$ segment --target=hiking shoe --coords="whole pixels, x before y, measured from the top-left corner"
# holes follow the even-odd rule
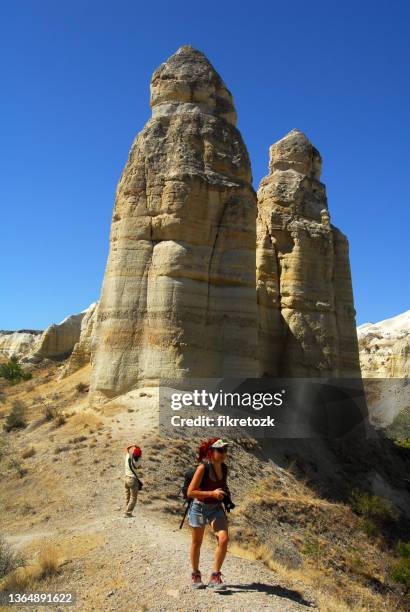
[[[200,589],[205,588],[205,584],[202,582],[201,575],[200,571],[193,571],[191,575],[191,587],[196,589]]]
[[[133,514],[131,513],[124,513],[124,517],[127,518],[132,518],[133,516]]]
[[[226,585],[222,580],[221,575],[222,577],[222,575],[220,571],[218,572],[213,572],[211,575],[208,585],[208,587],[214,588],[215,592],[216,591],[226,590]]]

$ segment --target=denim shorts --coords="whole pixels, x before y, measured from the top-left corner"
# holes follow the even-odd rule
[[[188,522],[191,527],[200,527],[211,523],[215,519],[226,519],[226,515],[223,508],[222,504],[218,503],[212,504],[205,503],[197,500],[194,500],[190,506],[188,513]]]

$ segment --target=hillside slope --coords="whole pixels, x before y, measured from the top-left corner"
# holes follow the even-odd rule
[[[41,588],[76,591],[79,602],[77,609],[88,610],[96,609],[121,610],[131,606],[141,610],[200,610],[215,606],[228,610],[297,610],[312,604],[325,611],[392,609],[403,609],[402,589],[390,580],[389,571],[395,560],[391,538],[405,526],[401,511],[396,508],[374,525],[375,531],[367,534],[369,518],[356,515],[349,504],[326,494],[326,486],[320,487],[321,476],[315,480],[315,469],[321,475],[322,467],[303,453],[282,450],[274,461],[260,443],[249,441],[233,442],[229,460],[231,488],[237,507],[230,515],[231,533],[230,551],[223,569],[231,594],[221,596],[204,592],[192,593],[189,586],[189,528],[177,529],[183,508],[178,494],[184,471],[193,463],[196,442],[186,437],[171,441],[158,434],[157,398],[154,389],[139,389],[108,403],[98,412],[87,408],[88,365],[63,380],[58,380],[59,366],[49,363],[33,370],[33,379],[14,386],[3,385],[3,401],[0,405],[1,423],[16,401],[24,402],[28,427],[2,434],[3,448],[0,503],[4,510],[1,529],[10,544],[23,551],[32,567],[44,543],[53,546],[58,562],[58,573],[46,579]],[[134,440],[144,449],[140,475],[144,482],[134,519],[128,520],[122,517],[123,491],[122,472],[123,446]],[[213,543],[210,534],[205,543],[201,566],[205,577],[210,569]],[[397,465],[404,459],[398,456]]]

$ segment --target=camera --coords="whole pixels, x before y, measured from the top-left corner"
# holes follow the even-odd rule
[[[233,503],[229,489],[226,486],[225,493],[223,504],[225,509],[228,513],[235,508],[235,504]]]

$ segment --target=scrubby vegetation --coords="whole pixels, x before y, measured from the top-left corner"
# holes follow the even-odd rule
[[[0,434],[0,461],[7,455],[8,451],[8,444],[7,439],[5,434],[1,433]]]
[[[0,377],[4,378],[11,384],[16,384],[23,380],[28,380],[32,378],[31,372],[26,372],[23,370],[16,357],[11,357],[8,362],[0,365]]]
[[[387,429],[387,434],[389,438],[393,439],[396,444],[406,448],[410,448],[410,406],[408,406],[400,412],[396,417],[391,425]]]
[[[13,571],[18,567],[21,567],[25,565],[25,560],[23,556],[15,552],[11,546],[7,543],[3,535],[0,533],[0,579],[5,577],[8,574]]]
[[[12,471],[16,472],[19,476],[21,478],[22,478],[26,475],[28,470],[23,466],[19,459],[18,459],[14,457],[12,458],[11,458],[8,464],[8,468]]]
[[[391,578],[397,582],[401,583],[404,587],[407,600],[410,606],[410,542],[406,543],[399,541],[396,547],[396,549],[399,559],[393,566],[390,573]]]
[[[373,536],[377,535],[384,524],[396,521],[399,517],[399,513],[392,503],[388,500],[359,489],[353,489],[350,500],[353,511],[362,517],[361,525],[364,530],[369,536]]]
[[[60,407],[52,404],[48,404],[43,406],[43,412],[44,416],[47,421],[53,421],[55,426],[58,427],[64,425],[66,422],[66,417],[63,413]]]
[[[14,552],[12,548],[0,536],[0,585],[2,590],[7,591],[23,592],[29,590],[34,589],[36,584],[59,573],[60,560],[56,548],[51,544],[46,544],[40,549],[35,563],[28,564],[25,558]]]
[[[22,429],[27,426],[26,413],[26,406],[22,401],[18,400],[14,400],[12,404],[12,408],[10,412],[7,416],[4,426],[5,431],[9,432],[15,429]]]
[[[88,385],[81,382],[76,385],[76,391],[79,393],[85,393],[89,391],[89,385]]]

